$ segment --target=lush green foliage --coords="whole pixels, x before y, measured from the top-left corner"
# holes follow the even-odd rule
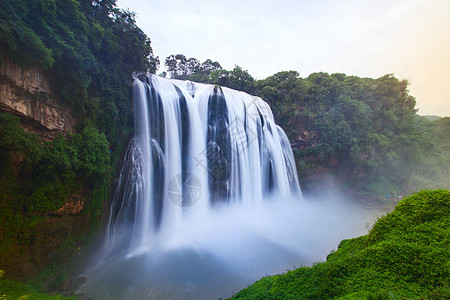
[[[310,169],[321,167],[327,169],[340,180],[340,186],[343,190],[356,192],[366,198],[381,198],[388,194],[402,195],[415,190],[407,187],[409,178],[417,175],[425,157],[433,150],[433,146],[425,131],[418,127],[414,98],[409,95],[406,81],[400,81],[390,74],[377,79],[363,78],[341,74],[314,73],[307,78],[300,78],[298,73],[292,71],[279,73],[258,82],[260,95],[269,102],[274,109],[275,118],[286,131],[294,147],[294,151],[300,172],[300,178],[305,178]]]
[[[1,279],[4,274],[4,270],[0,270],[0,295],[0,300],[17,300],[15,299],[22,300],[48,300],[71,299],[75,300],[79,298],[73,297],[52,296],[45,294],[40,293],[33,288],[29,285],[10,280],[5,280]]]
[[[277,121],[286,131],[294,147],[294,151],[300,172],[300,178],[305,178],[310,170],[316,168],[327,168],[339,181],[341,189],[355,192],[364,198],[379,199],[387,195],[405,195],[424,188],[449,188],[450,154],[444,144],[446,140],[442,138],[444,125],[440,127],[418,116],[415,109],[415,99],[409,95],[406,81],[401,81],[389,74],[377,79],[362,78],[340,74],[315,73],[304,79],[299,77],[298,72],[279,72],[268,79],[257,81],[259,94],[270,103]],[[445,119],[438,121],[445,124]]]
[[[177,54],[175,55],[171,55],[165,59],[165,65],[169,74],[171,78],[185,80],[189,80],[199,82],[207,82],[211,73],[218,70],[222,70],[221,66],[218,62],[214,61],[214,62],[209,59],[202,63],[198,59],[192,58],[187,58],[181,54]],[[163,74],[164,77],[167,74]]]
[[[194,58],[187,59],[184,55],[180,54],[176,55],[171,55],[165,59],[165,65],[171,78],[176,79],[187,80],[204,83],[208,83],[216,85],[225,86],[234,89],[244,91],[248,93],[252,93],[256,90],[254,85],[255,80],[247,71],[236,65],[233,70],[229,71],[222,68],[218,62],[208,59],[202,63],[198,60]],[[164,73],[160,75],[167,75]]]
[[[83,192],[87,193],[86,197],[91,198],[89,204],[96,207],[101,206],[102,199],[91,197],[94,191],[108,182],[110,170],[108,144],[104,135],[99,133],[93,126],[86,126],[80,133],[70,136],[67,140],[60,136],[49,142],[44,142],[35,134],[24,132],[20,126],[19,118],[8,113],[0,113],[0,163],[2,171],[0,175],[0,192],[2,217],[0,221],[0,232],[3,242],[8,238],[16,239],[27,232],[36,221],[61,207],[71,194]],[[100,204],[94,202],[100,200]]]
[[[419,162],[419,156],[428,149],[427,141],[414,126],[415,114],[415,99],[407,94],[407,81],[400,81],[391,75],[387,75],[377,79],[360,78],[341,74],[331,74],[318,73],[311,75],[305,80],[308,87],[303,104],[296,110],[302,111],[306,131],[310,132],[316,140],[316,144],[308,149],[296,151],[297,158],[301,161],[309,160],[312,155],[327,167],[334,162],[333,173],[339,177],[347,176],[346,189],[357,190],[365,196],[389,194],[403,194],[407,191],[401,189],[405,180],[411,176],[414,164]],[[296,137],[293,132],[289,134],[295,142]]]
[[[423,191],[402,200],[393,212],[377,221],[368,235],[353,239],[342,241],[336,252],[329,254],[326,262],[318,263],[312,267],[302,267],[284,274],[266,277],[236,294],[233,299],[425,299],[445,299],[450,293],[448,285],[450,248],[448,247],[450,232],[450,192],[446,190]]]
[[[450,183],[450,117],[441,118],[434,121],[428,121],[427,119],[419,117],[417,120],[416,125],[419,129],[426,137],[430,146],[429,151],[421,157],[421,163],[417,165],[414,175],[409,178],[407,182],[407,187],[408,191],[413,191],[418,189],[431,188],[438,188],[443,187],[447,188]]]
[[[261,97],[270,104],[276,121],[286,132],[291,141],[299,134],[298,130],[304,127],[304,123],[303,116],[300,109],[299,109],[304,102],[305,95],[309,85],[299,77],[299,73],[295,71],[283,71],[285,72],[280,72],[266,78],[266,79],[257,81],[256,84],[257,95]]]
[[[45,68],[56,88],[57,97],[72,107],[72,113],[84,124],[91,122],[107,135],[108,139],[113,140],[120,134],[120,130],[127,124],[130,110],[129,97],[129,88],[131,81],[131,73],[135,71],[146,71],[155,72],[159,62],[153,55],[149,39],[135,24],[134,13],[115,8],[115,0],[20,0],[14,1],[0,0],[0,61],[10,60],[20,65]]]

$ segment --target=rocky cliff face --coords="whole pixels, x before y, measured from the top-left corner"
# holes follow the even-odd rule
[[[9,111],[21,117],[24,130],[36,133],[48,140],[53,139],[55,135],[59,133],[64,135],[68,132],[72,132],[75,124],[74,118],[70,115],[70,111],[68,107],[63,107],[57,100],[54,92],[54,88],[48,78],[42,70],[35,68],[25,68],[8,62],[0,64],[0,111]]]
[[[56,258],[61,257],[66,259],[75,252],[79,253],[82,242],[89,230],[91,222],[89,213],[82,213],[87,200],[87,196],[81,183],[78,191],[68,196],[65,204],[57,210],[45,215],[40,215],[40,219],[34,220],[35,224],[24,231],[18,232],[16,236],[10,234],[6,239],[5,228],[0,228],[0,269],[5,270],[8,278],[23,280],[27,280],[38,274],[48,266],[49,262],[55,264]],[[71,116],[69,107],[64,107],[57,99],[55,91],[57,87],[53,86],[45,72],[37,68],[25,68],[12,63],[0,63],[0,111],[10,112],[20,117],[22,128],[26,131],[38,134],[45,140],[51,140],[58,134],[66,135],[74,131],[75,119]],[[19,178],[20,165],[26,157],[24,153],[17,153],[11,150],[0,168],[0,175],[5,172],[4,165]],[[0,218],[2,218],[2,204],[11,200],[0,197]]]

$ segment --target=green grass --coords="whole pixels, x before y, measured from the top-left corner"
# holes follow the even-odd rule
[[[398,204],[393,212],[379,219],[367,235],[341,242],[337,250],[329,255],[326,262],[318,263],[311,267],[302,267],[284,274],[266,277],[237,293],[232,299],[449,299],[450,295],[449,283],[450,251],[449,243],[450,223],[450,190],[436,190],[434,191],[422,191],[404,199]]]

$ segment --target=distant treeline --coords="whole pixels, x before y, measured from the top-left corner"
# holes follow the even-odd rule
[[[297,71],[286,71],[277,73],[262,80],[257,80],[237,65],[233,70],[224,70],[219,63],[209,59],[202,63],[194,58],[187,58],[181,54],[166,57],[165,63],[169,77],[225,86],[259,96],[270,104],[276,121],[286,132],[293,146],[302,185],[306,190],[311,189],[321,181],[319,177],[312,175],[318,172],[322,175],[331,175],[335,180],[335,187],[366,199],[394,199],[423,188],[450,188],[450,118],[443,118],[435,121],[431,121],[417,114],[415,98],[409,95],[407,80],[398,80],[391,73],[377,79],[338,74],[314,73],[303,79]]]

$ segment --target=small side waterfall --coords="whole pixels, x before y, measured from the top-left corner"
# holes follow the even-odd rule
[[[300,197],[296,168],[289,142],[283,130],[275,124],[271,109],[262,99],[237,91],[217,86],[139,75],[134,82],[134,96],[136,123],[136,136],[130,143],[111,208],[107,234],[107,248],[111,250],[118,246],[133,252],[151,248],[157,240],[164,240],[164,235],[180,225],[187,214],[194,214],[201,219],[219,204],[232,205],[239,202],[245,205],[258,205],[269,198]]]

